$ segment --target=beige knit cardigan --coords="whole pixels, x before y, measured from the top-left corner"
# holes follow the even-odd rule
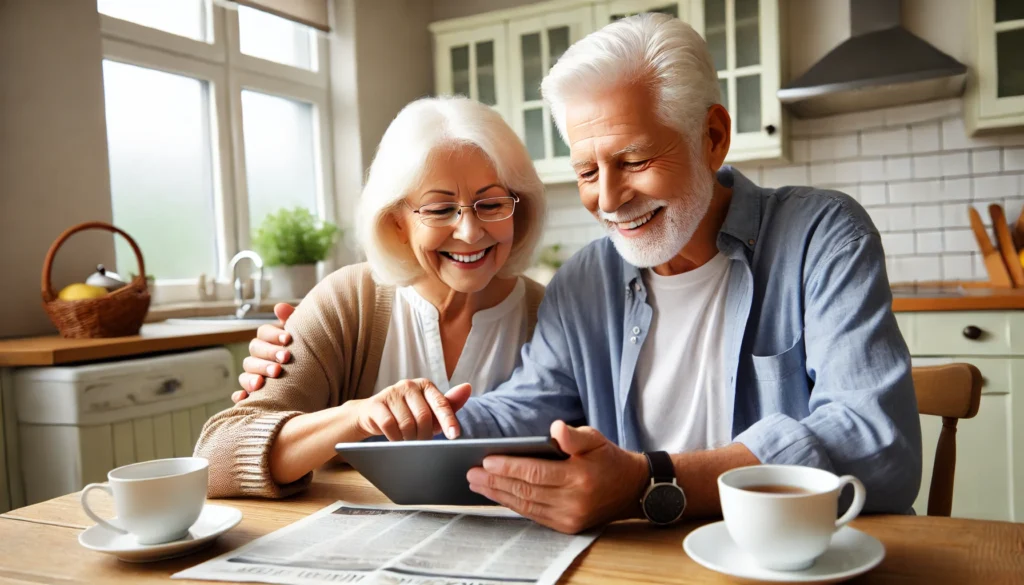
[[[291,417],[336,406],[348,400],[371,397],[374,388],[390,323],[395,287],[376,284],[366,263],[344,267],[328,276],[308,294],[284,327],[293,336],[289,349],[293,357],[280,378],[267,378],[264,388],[238,404],[215,415],[205,423],[194,454],[209,459],[208,498],[250,496],[280,498],[304,489],[312,479],[312,472],[289,485],[279,485],[271,478],[269,460],[271,447],[281,428]],[[543,286],[525,277],[528,330],[531,335],[536,321],[537,309],[544,293]]]

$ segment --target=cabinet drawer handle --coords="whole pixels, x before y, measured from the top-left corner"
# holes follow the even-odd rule
[[[774,135],[776,131],[776,127],[774,125],[768,124],[764,129],[766,133],[770,136]]]
[[[983,330],[978,327],[973,325],[969,325],[963,329],[962,333],[965,338],[972,340],[976,340],[980,339],[983,334]]]

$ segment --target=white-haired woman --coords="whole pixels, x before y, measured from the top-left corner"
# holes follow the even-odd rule
[[[392,440],[427,439],[442,430],[451,437],[456,428],[453,412],[474,392],[484,392],[507,379],[517,364],[520,349],[531,334],[544,287],[522,276],[542,230],[545,208],[542,184],[521,141],[493,109],[464,98],[434,98],[415,101],[400,111],[383,136],[363,190],[355,220],[357,235],[369,262],[339,269],[314,288],[287,322],[294,362],[280,379],[270,379],[260,392],[207,421],[195,453],[210,460],[209,497],[242,496],[284,497],[309,483],[312,470],[333,459],[335,443],[359,441],[377,434]]]

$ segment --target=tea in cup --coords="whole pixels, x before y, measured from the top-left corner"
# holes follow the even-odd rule
[[[727,530],[738,547],[752,557],[757,564],[767,569],[786,571],[803,570],[813,565],[814,561],[828,549],[834,533],[856,517],[864,505],[866,494],[863,484],[853,476],[837,476],[827,471],[809,467],[784,465],[760,465],[735,469],[724,473],[718,479],[722,510]],[[847,483],[854,487],[854,500],[844,515],[837,520],[840,494]]]
[[[183,457],[148,461],[119,467],[107,473],[108,482],[88,485],[82,490],[80,498],[83,509],[92,520],[115,532],[134,535],[140,544],[146,545],[170,542],[183,538],[202,512],[206,499],[208,476],[208,459],[194,457]],[[117,519],[115,524],[98,516],[89,507],[88,494],[96,489],[105,491],[113,497]]]

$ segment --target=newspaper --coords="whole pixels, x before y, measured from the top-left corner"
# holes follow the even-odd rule
[[[597,530],[573,536],[553,531],[504,509],[464,512],[390,505],[364,506],[339,501],[299,521],[256,540],[241,548],[175,574],[171,578],[243,582],[294,584],[337,583],[425,585],[496,585],[532,583],[553,585],[570,565],[598,536]]]

